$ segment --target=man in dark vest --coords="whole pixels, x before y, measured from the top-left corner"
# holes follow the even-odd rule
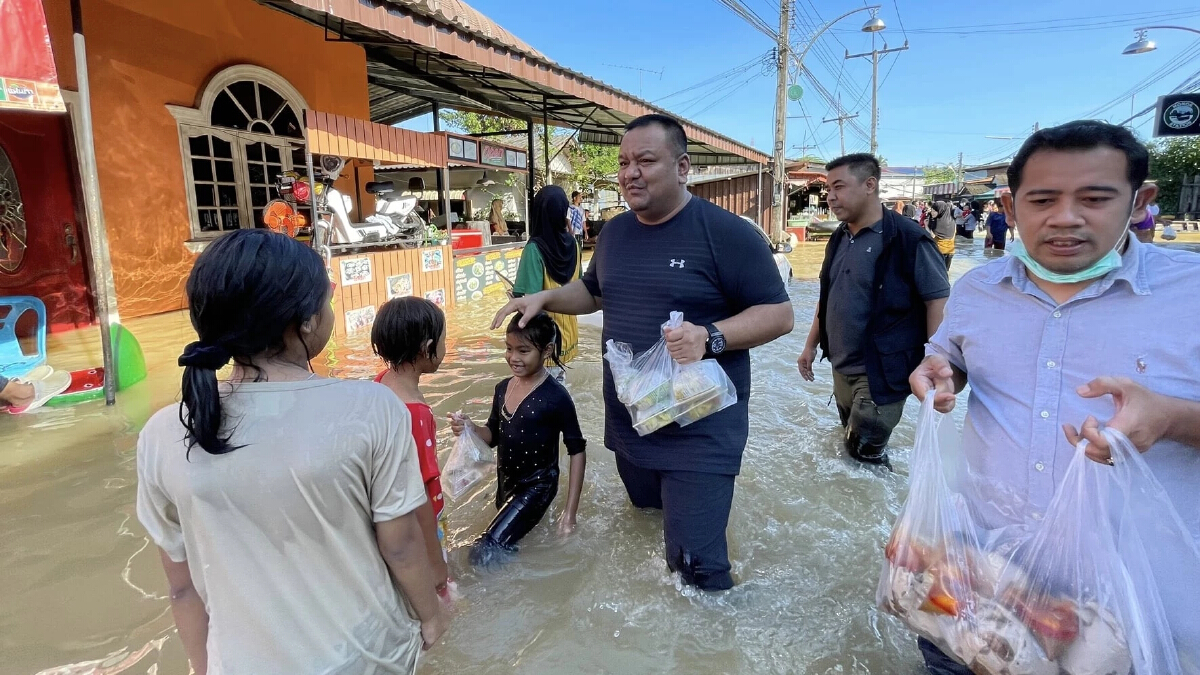
[[[834,393],[843,426],[846,430],[845,446],[850,456],[865,463],[890,466],[886,447],[909,394],[908,376],[923,359],[925,341],[938,329],[950,288],[946,267],[933,240],[912,220],[882,207],[879,196],[880,164],[870,154],[850,154],[827,164],[830,209],[842,222],[829,239],[820,275],[819,305],[804,350],[798,362],[801,375],[808,381],[814,381],[813,366],[818,345],[833,367]]]

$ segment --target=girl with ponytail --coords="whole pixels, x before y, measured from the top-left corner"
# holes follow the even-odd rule
[[[515,550],[515,544],[539,523],[557,494],[559,478],[559,452],[560,436],[570,458],[569,493],[558,526],[559,535],[569,534],[574,528],[584,479],[586,443],[579,426],[576,408],[565,387],[548,373],[546,363],[561,366],[562,336],[554,320],[546,312],[529,319],[527,326],[520,327],[521,315],[515,316],[508,327],[506,337],[506,360],[514,376],[497,384],[488,422],[481,426],[464,417],[451,416],[451,425],[455,435],[461,435],[468,426],[486,443],[497,448],[497,486],[496,503],[499,513],[473,547],[470,556],[471,564],[488,566]]]
[[[160,549],[176,623],[194,672],[239,673],[362,672],[412,673],[418,653],[435,642],[446,628],[415,510],[426,501],[407,409],[384,387],[374,383],[317,377],[308,362],[323,350],[332,332],[331,287],[323,262],[312,249],[284,235],[257,229],[235,231],[214,241],[198,258],[187,283],[191,321],[198,337],[178,358],[183,371],[181,404],[161,410],[147,424],[138,440],[138,517]],[[231,365],[225,382],[217,373]]]

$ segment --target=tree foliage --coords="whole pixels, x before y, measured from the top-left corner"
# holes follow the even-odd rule
[[[936,164],[921,167],[924,173],[925,185],[932,185],[955,182],[957,178],[956,170],[951,166],[947,164]]]
[[[569,161],[573,171],[568,180],[575,187],[586,194],[592,195],[617,172],[617,147],[609,146],[571,143],[562,153]],[[495,136],[497,142],[524,147],[526,143],[526,121],[511,118],[445,109],[440,115],[441,123],[448,129],[469,135],[512,131],[513,135]],[[545,185],[544,168],[534,161],[533,172],[535,189]],[[543,147],[543,126],[534,124],[535,149],[540,153]],[[551,129],[551,157],[555,156],[557,144],[554,139],[570,132]]]
[[[1157,141],[1150,145],[1150,178],[1156,181],[1159,189],[1158,201],[1164,213],[1172,213],[1178,208],[1182,183],[1185,177],[1192,178],[1200,174],[1200,137],[1179,137]]]
[[[615,181],[618,168],[618,150],[617,146],[585,144],[570,144],[564,152],[572,168],[571,180],[576,187],[587,196],[592,197],[607,183]]]

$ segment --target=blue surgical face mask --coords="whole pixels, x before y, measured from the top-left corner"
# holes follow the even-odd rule
[[[1041,279],[1054,284],[1072,284],[1094,280],[1122,267],[1123,261],[1119,251],[1127,240],[1130,222],[1136,201],[1135,195],[1135,202],[1131,206],[1131,210],[1123,233],[1112,249],[1089,267],[1072,273],[1060,273],[1051,271],[1032,258],[1021,241],[1015,241],[1010,246],[1010,253],[1024,264],[1028,271]]]

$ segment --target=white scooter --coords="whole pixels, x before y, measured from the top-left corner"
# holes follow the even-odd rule
[[[383,199],[387,213],[370,216],[365,223],[352,223],[349,214],[353,204],[351,199],[332,187],[344,166],[344,161],[338,157],[325,155],[321,162],[325,177],[324,203],[331,214],[332,244],[365,244],[369,243],[396,244],[408,247],[419,245],[424,223],[414,212],[418,202],[417,197],[404,197],[393,200]],[[367,191],[378,196],[392,191],[380,188],[393,185],[389,182],[381,183],[368,183]],[[412,218],[419,225],[415,228],[408,226],[402,228],[397,222],[398,218],[407,224]],[[377,211],[381,205],[377,199]]]

